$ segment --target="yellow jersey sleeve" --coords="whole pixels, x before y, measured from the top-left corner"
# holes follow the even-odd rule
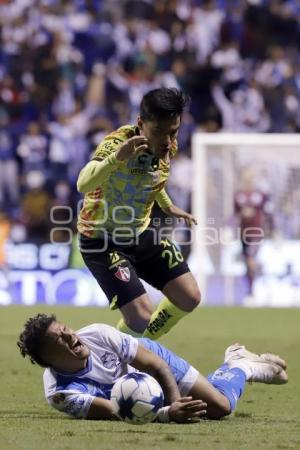
[[[172,201],[166,192],[165,189],[162,189],[156,196],[156,200],[161,209],[167,208],[171,206],[173,203]]]
[[[88,163],[81,171],[78,178],[77,183],[77,188],[79,192],[84,193],[93,191],[99,187],[107,178],[113,171],[117,169],[122,162],[117,160],[115,154],[111,154],[103,160],[93,160]]]
[[[77,188],[79,192],[84,193],[92,192],[104,183],[109,176],[111,174],[121,166],[123,162],[116,159],[115,153],[121,144],[135,134],[132,126],[124,126],[105,137],[101,143],[97,147],[91,160],[81,171],[78,177],[77,184]]]

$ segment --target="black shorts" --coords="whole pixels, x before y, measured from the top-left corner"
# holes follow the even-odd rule
[[[123,306],[146,292],[140,278],[161,291],[167,283],[181,275],[190,271],[188,266],[178,248],[169,239],[163,239],[158,243],[154,242],[152,231],[147,230],[139,236],[138,243],[129,245],[124,244],[118,245],[110,241],[102,239],[91,239],[79,234],[79,240],[80,250],[85,263],[106,295],[110,303],[112,310]]]

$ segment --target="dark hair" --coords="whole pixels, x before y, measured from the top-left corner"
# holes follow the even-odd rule
[[[179,116],[183,113],[185,107],[189,104],[190,100],[188,96],[183,93],[182,91],[175,88],[161,88],[152,90],[145,94],[141,102],[140,109],[140,116],[143,120],[164,119],[170,119]]]
[[[43,367],[48,367],[48,365],[44,362],[40,356],[41,347],[47,330],[51,324],[56,320],[56,316],[52,314],[53,315],[48,316],[44,314],[39,314],[34,317],[28,319],[24,326],[24,330],[20,335],[17,344],[20,350],[21,355],[24,357],[28,356],[32,364],[37,364]]]

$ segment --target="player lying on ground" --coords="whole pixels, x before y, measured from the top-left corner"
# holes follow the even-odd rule
[[[199,417],[218,419],[231,413],[234,409],[245,388],[246,381],[260,382],[271,384],[283,384],[287,382],[286,363],[279,356],[268,353],[259,356],[248,351],[237,343],[226,350],[224,364],[206,378],[187,362],[160,344],[147,338],[136,338],[120,332],[111,326],[100,324],[89,325],[76,332],[56,320],[54,315],[48,316],[40,314],[27,321],[18,343],[22,356],[29,356],[31,362],[46,368],[44,375],[44,385],[47,401],[55,408],[77,418],[96,419],[115,419],[114,411],[110,398],[111,388],[118,378],[130,371],[142,371],[150,374],[159,382],[164,392],[166,407],[162,408],[158,417],[160,421],[186,422]]]
[[[166,214],[172,217],[185,220],[188,225],[197,223],[193,216],[174,205],[164,189],[169,173],[171,160],[177,152],[177,136],[187,99],[180,90],[163,88],[150,91],[143,97],[140,108],[140,114],[135,125],[125,125],[107,136],[98,146],[92,159],[80,172],[77,185],[79,191],[85,194],[84,202],[78,220],[79,241],[81,253],[87,266],[107,296],[112,309],[119,308],[123,317],[116,326],[119,330],[127,333],[156,339],[167,331],[200,303],[200,294],[198,286],[181,253],[167,237],[173,228],[164,227],[162,235],[157,228],[149,226],[151,212],[156,201]],[[140,278],[146,281],[164,293],[165,297],[153,313],[151,303]]]

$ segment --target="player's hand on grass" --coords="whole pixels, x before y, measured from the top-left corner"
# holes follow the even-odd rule
[[[135,136],[131,138],[122,143],[118,150],[117,149],[116,156],[117,160],[122,161],[128,160],[129,159],[133,156],[139,152],[145,151],[148,147],[148,140],[143,136]]]
[[[192,397],[182,397],[176,401],[171,404],[169,410],[169,416],[171,420],[180,423],[185,423],[198,421],[202,417],[206,415],[207,409],[207,404],[201,400],[193,400]]]

